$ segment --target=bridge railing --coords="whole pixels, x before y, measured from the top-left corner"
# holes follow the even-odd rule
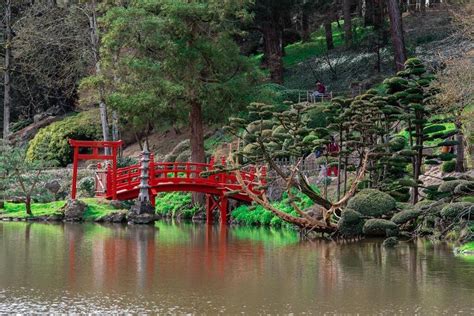
[[[213,158],[209,163],[171,162],[154,162],[153,159],[150,163],[149,178],[149,183],[151,187],[162,183],[170,183],[177,184],[181,183],[194,184],[206,184],[224,187],[229,190],[240,190],[241,186],[238,182],[235,172],[216,172],[216,166]],[[110,195],[113,188],[112,183],[115,179],[116,183],[115,188],[117,193],[133,190],[137,188],[140,182],[140,164],[117,169],[115,177],[110,167],[107,171],[107,191],[106,195]],[[244,182],[252,192],[259,194],[262,190],[256,187],[265,182],[266,172],[264,169],[259,175],[255,167],[250,167],[245,171],[241,171],[241,175]],[[223,158],[219,164],[225,165],[225,161]]]

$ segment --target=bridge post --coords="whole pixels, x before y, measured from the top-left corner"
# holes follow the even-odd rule
[[[218,210],[220,214],[220,223],[223,225],[227,224],[228,199],[225,195],[218,195],[206,194],[206,222],[208,225],[213,224],[213,214],[215,210]]]
[[[128,218],[131,223],[140,224],[147,224],[155,222],[155,210],[152,204],[150,197],[149,175],[149,171],[150,153],[148,150],[147,144],[145,143],[143,148],[142,155],[140,162],[140,176],[139,193],[138,198],[136,202],[131,208],[128,213]]]

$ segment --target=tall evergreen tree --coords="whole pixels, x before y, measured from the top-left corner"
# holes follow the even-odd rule
[[[145,2],[134,2],[126,8],[120,7],[109,10],[103,20],[106,32],[103,38],[103,53],[109,67],[114,56],[120,54],[117,62],[119,66],[118,79],[114,84],[115,91],[109,95],[110,104],[125,114],[133,114],[131,119],[157,125],[167,118],[173,120],[188,118],[191,134],[192,162],[205,162],[203,122],[207,114],[216,120],[239,109],[241,97],[249,85],[253,70],[245,57],[240,55],[238,47],[232,38],[238,20],[250,18],[243,3],[215,1],[154,0]]]

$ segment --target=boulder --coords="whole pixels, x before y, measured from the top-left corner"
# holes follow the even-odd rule
[[[396,213],[390,220],[399,225],[402,225],[408,222],[417,218],[421,213],[422,212],[418,209],[409,209]]]
[[[61,188],[61,184],[60,184],[59,180],[55,179],[48,182],[44,185],[45,189],[46,189],[54,195],[58,193]]]
[[[383,215],[391,214],[396,207],[396,201],[393,197],[386,193],[373,189],[364,189],[358,193],[353,197],[349,201],[347,207],[356,211],[365,216],[381,217]]]
[[[446,181],[441,184],[438,188],[439,193],[440,192],[449,193],[454,193],[455,190],[457,186],[461,185],[465,185],[469,183],[469,181],[465,180],[452,180],[450,181]]]
[[[110,201],[109,205],[113,207],[115,209],[126,209],[127,207],[126,203],[123,201],[117,200],[114,200]]]
[[[126,214],[127,216],[126,211],[120,211],[116,212],[112,212],[101,217],[96,220],[96,222],[102,222],[117,223],[121,223],[126,222],[127,219]]]
[[[128,224],[153,224],[157,217],[155,214],[155,209],[149,201],[142,202],[138,200],[130,209],[127,214]]]
[[[66,204],[63,208],[64,218],[65,221],[72,221],[70,222],[82,221],[83,219],[84,214],[87,209],[87,204],[81,201],[76,199],[77,200],[68,199]]]
[[[347,209],[342,212],[341,218],[338,223],[338,229],[341,234],[345,237],[353,237],[362,235],[363,231],[363,228],[365,221],[360,213],[350,209]]]
[[[363,229],[363,233],[368,236],[377,237],[386,237],[397,236],[399,231],[397,224],[391,221],[383,219],[370,219],[365,222]]]

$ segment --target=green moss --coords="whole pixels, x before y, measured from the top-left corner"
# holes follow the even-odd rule
[[[393,222],[388,220],[380,219],[370,219],[366,221],[363,227],[363,233],[368,236],[379,237],[389,237],[398,235],[398,225]]]
[[[348,208],[352,209],[366,216],[372,216],[377,217],[391,213],[395,209],[396,205],[396,200],[388,194],[374,189],[365,189],[356,194],[353,198],[349,199]]]
[[[443,208],[440,213],[440,215],[444,218],[449,219],[453,219],[462,215],[466,218],[473,217],[474,215],[474,205],[473,203],[465,202],[458,202],[454,203],[451,203],[443,207]]]
[[[82,112],[76,115],[68,117],[61,121],[56,122],[40,130],[30,142],[28,147],[27,158],[31,160],[46,160],[56,162],[63,167],[72,162],[72,151],[68,141],[69,139],[90,140],[96,140],[101,138],[101,130],[99,122],[99,114],[97,110],[91,110],[86,112]]]
[[[404,224],[411,220],[416,219],[421,213],[421,211],[417,209],[409,209],[396,213],[390,220],[399,225],[400,225]]]
[[[346,209],[342,214],[338,224],[338,228],[341,234],[346,237],[359,236],[363,234],[363,228],[365,221],[360,213],[350,209]]]
[[[454,193],[455,190],[458,185],[468,184],[470,182],[466,180],[452,180],[450,181],[446,181],[441,184],[438,189],[439,192],[450,193]]]

